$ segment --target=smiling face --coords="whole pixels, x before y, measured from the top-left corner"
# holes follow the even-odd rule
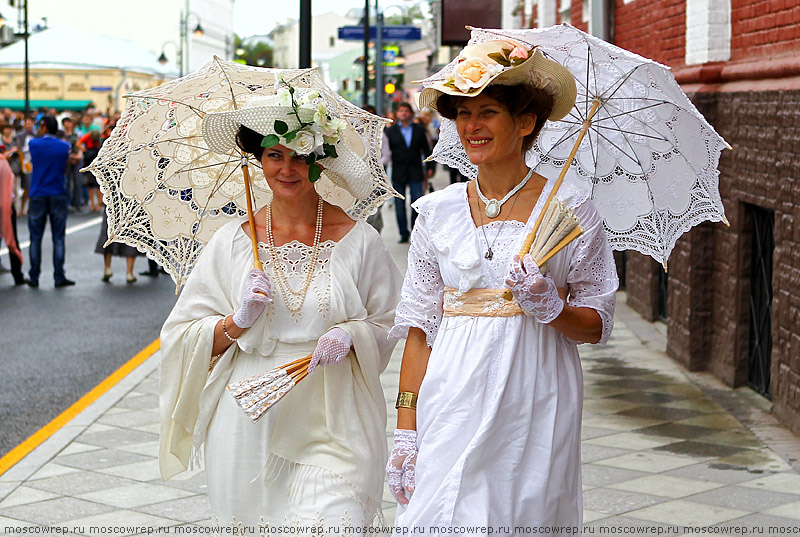
[[[525,114],[517,118],[512,117],[507,108],[494,98],[484,95],[459,99],[456,111],[456,127],[462,143],[471,162],[476,165],[491,164],[505,161],[511,158],[518,158],[522,152],[523,138],[532,132],[536,116],[532,114]]]
[[[277,145],[270,148],[264,149],[261,159],[262,168],[268,184],[276,198],[294,199],[305,196],[314,191],[314,187],[308,178],[309,165],[305,164],[305,157],[294,154],[291,150],[282,145]]]

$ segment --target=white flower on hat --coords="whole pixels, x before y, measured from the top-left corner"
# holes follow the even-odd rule
[[[316,107],[313,118],[313,122],[318,125],[324,129],[328,121],[328,112],[327,107],[324,102],[319,102]]]
[[[321,125],[323,134],[325,139],[325,142],[334,145],[339,142],[341,134],[347,124],[343,118],[334,117],[323,125]]]
[[[292,95],[288,88],[282,87],[277,90],[277,94],[278,104],[281,106],[292,107]]]
[[[310,92],[305,94],[302,99],[301,101],[301,105],[308,105],[312,104],[314,100],[318,99],[321,95],[316,91],[312,91]]]
[[[458,63],[453,73],[453,82],[460,91],[467,93],[486,84],[491,77],[503,71],[503,66],[493,62],[491,63],[478,58],[470,58]]]
[[[322,146],[324,142],[321,129],[318,125],[309,125],[299,130],[291,141],[286,141],[282,144],[293,150],[300,155],[309,155]]]

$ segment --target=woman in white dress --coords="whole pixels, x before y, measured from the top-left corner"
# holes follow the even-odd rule
[[[606,342],[613,325],[614,297],[618,283],[612,255],[599,217],[586,192],[566,183],[555,196],[573,209],[585,232],[550,260],[543,275],[528,254],[521,261],[517,255],[555,182],[526,167],[525,156],[546,119],[559,120],[574,106],[575,81],[562,66],[543,57],[541,53],[509,41],[493,41],[464,48],[452,73],[443,72],[442,82],[423,90],[420,101],[435,106],[443,117],[454,120],[460,141],[478,172],[477,180],[456,184],[421,199],[414,205],[420,215],[411,237],[408,268],[391,336],[407,338],[400,377],[397,429],[387,468],[390,488],[400,504],[395,525],[400,528],[473,526],[497,533],[515,533],[515,527],[545,528],[550,535],[573,534],[581,527],[580,429],[582,402],[582,373],[576,344]],[[509,287],[515,299],[508,302],[500,296]]]
[[[314,154],[330,174],[334,159],[344,161],[349,174],[335,179],[356,195],[373,182],[368,165],[340,144],[341,119],[328,116],[320,129],[316,95],[298,88],[293,96],[314,108],[308,113],[275,98],[239,111],[210,116],[206,137],[209,146],[235,144],[260,160],[273,200],[255,213],[256,235],[264,271],[254,269],[248,222],[234,221],[221,227],[207,244],[162,331],[160,467],[164,480],[198,464],[203,453],[212,513],[218,524],[235,526],[241,534],[269,534],[284,526],[310,529],[369,525],[379,511],[384,478],[386,411],[379,375],[386,366],[393,346],[387,339],[400,289],[401,275],[376,231],[363,221],[353,221],[342,209],[323,200],[314,187]],[[248,378],[313,353],[308,376],[254,424],[224,388],[233,382]],[[315,142],[314,131],[324,133],[324,146]],[[295,137],[284,136],[299,129]]]

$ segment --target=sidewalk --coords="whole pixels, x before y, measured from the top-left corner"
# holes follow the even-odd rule
[[[677,535],[685,534],[684,526],[716,526],[715,535],[736,535],[763,527],[762,535],[800,532],[800,441],[768,414],[768,402],[746,389],[730,390],[709,374],[689,373],[664,354],[665,340],[659,326],[644,322],[625,305],[625,294],[619,293],[615,331],[607,347],[581,347],[585,386],[582,444],[585,533],[600,533],[600,526],[614,526],[605,533],[633,532],[637,526],[641,535],[655,535],[659,531]],[[202,472],[187,480],[159,481],[157,461],[158,417],[157,389],[159,353],[155,355],[0,478],[0,534],[32,533],[35,526],[64,527],[69,535],[123,535],[157,533],[159,528],[211,526]],[[391,438],[402,348],[399,344],[382,379],[389,413],[387,443]],[[398,265],[404,269],[407,245],[398,245],[392,208],[384,207],[384,237]],[[388,525],[394,520],[394,501],[386,490],[384,497],[384,515]]]

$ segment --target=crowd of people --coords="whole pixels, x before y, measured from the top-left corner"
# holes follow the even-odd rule
[[[8,248],[10,268],[4,267],[0,261],[0,272],[10,272],[16,286],[27,285],[38,288],[41,263],[41,245],[46,225],[49,220],[53,244],[54,287],[74,286],[74,281],[67,278],[64,270],[66,221],[70,213],[103,213],[103,224],[95,251],[104,256],[103,281],[109,281],[112,275],[110,265],[112,256],[126,257],[127,266],[126,281],[134,284],[133,264],[139,254],[134,248],[114,243],[105,247],[106,223],[103,202],[97,181],[93,174],[79,171],[94,160],[119,119],[119,114],[104,114],[92,108],[82,111],[59,111],[43,108],[34,113],[27,114],[5,108],[0,115],[0,242],[5,242]],[[30,240],[30,267],[26,276],[22,269],[24,262],[17,234],[17,215],[27,217]],[[142,275],[159,276],[159,268],[151,265]]]

